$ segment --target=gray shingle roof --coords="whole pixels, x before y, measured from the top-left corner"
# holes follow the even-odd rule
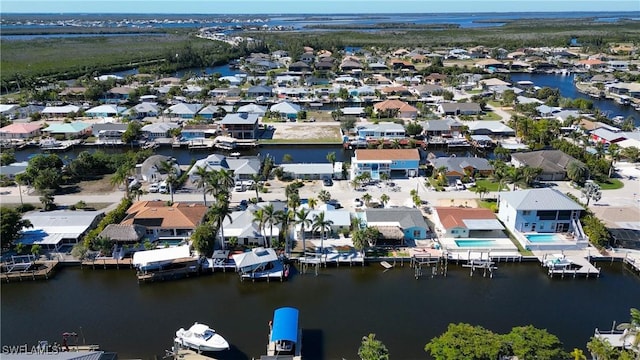
[[[569,163],[574,162],[583,163],[559,150],[542,150],[540,151],[536,151],[512,154],[512,158],[524,165],[527,165],[534,168],[543,168],[543,173],[554,172],[559,172],[566,171]]]
[[[582,206],[578,204],[565,195],[554,189],[543,188],[541,189],[532,189],[519,191],[505,192],[500,195],[501,201],[505,201],[517,210],[584,210]]]
[[[420,210],[412,208],[401,207],[399,208],[371,209],[366,209],[366,215],[367,223],[399,223],[404,230],[412,227],[419,227],[428,229],[428,226],[424,219]]]

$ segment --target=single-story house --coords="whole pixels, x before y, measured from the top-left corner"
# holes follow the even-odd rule
[[[203,204],[195,203],[176,203],[169,205],[164,201],[142,201],[134,203],[127,211],[125,219],[119,224],[126,225],[140,225],[146,227],[146,234],[149,239],[153,241],[165,238],[174,238],[176,237],[187,238],[192,234],[194,230],[203,220],[208,209]]]
[[[428,225],[419,209],[404,207],[388,208],[378,209],[372,208],[365,211],[364,221],[367,227],[374,227],[378,229],[383,237],[383,241],[400,245],[404,245],[407,240],[417,240],[428,239],[430,236],[430,230]]]
[[[331,163],[284,163],[279,165],[282,169],[284,175],[295,179],[317,179],[334,178],[334,169]]]
[[[418,175],[420,155],[417,149],[356,149],[355,155],[352,159],[351,176],[352,179],[365,172],[370,174],[371,178],[376,180],[380,179],[380,174],[385,173],[390,176],[396,175],[414,177]]]
[[[477,135],[483,135],[502,136],[507,137],[511,136],[515,136],[515,130],[506,125],[500,121],[484,120],[479,121],[467,121],[463,124],[468,127],[470,134]]]
[[[403,125],[391,122],[381,122],[383,123],[364,125],[356,127],[357,133],[359,138],[370,139],[401,139],[406,137],[405,129]]]
[[[541,168],[542,172],[538,177],[539,180],[547,181],[564,180],[566,179],[568,166],[573,162],[582,163],[578,160],[567,154],[559,150],[541,150],[539,151],[523,152],[513,153],[511,157],[511,163],[516,167],[528,166],[532,168]]]
[[[435,207],[436,228],[439,230],[442,237],[457,238],[485,238],[494,236],[499,237],[504,237],[504,227],[490,209],[482,208],[437,207]]]
[[[438,107],[439,112],[444,115],[477,115],[481,113],[482,109],[478,103],[441,103]]]
[[[288,119],[297,119],[298,114],[301,110],[301,107],[299,105],[289,102],[286,101],[275,104],[270,107],[270,111],[273,113],[278,113],[283,114]]]
[[[593,141],[605,144],[610,144],[620,142],[627,138],[623,132],[616,132],[603,128],[598,128],[590,133],[590,137]]]
[[[0,175],[3,175],[10,179],[14,179],[16,175],[22,173],[27,170],[28,165],[28,161],[23,161],[25,162],[17,162],[6,165],[0,166]]]
[[[238,113],[242,113],[257,114],[258,116],[262,116],[266,113],[267,109],[266,106],[257,105],[257,104],[252,103],[250,104],[244,105],[239,107],[236,112]]]
[[[163,122],[161,123],[154,123],[143,126],[140,130],[146,135],[148,139],[152,140],[158,138],[171,138],[170,131],[173,129],[181,127],[177,123],[167,122]]]
[[[67,105],[63,106],[49,106],[45,107],[42,111],[42,115],[52,117],[64,117],[72,113],[77,113],[80,109],[80,107],[73,105]]]
[[[403,101],[395,99],[390,99],[374,104],[374,111],[382,116],[395,117],[407,119],[414,119],[417,117],[418,111],[416,108]]]
[[[103,104],[105,105],[100,105],[92,108],[85,111],[85,115],[89,117],[116,117],[124,113],[127,109],[124,107],[119,106],[110,104]]]
[[[254,221],[254,215],[255,211],[271,203],[276,211],[285,209],[286,204],[283,202],[272,202],[268,203],[264,202],[253,205],[251,205],[245,210],[231,212],[230,217],[225,217],[223,221],[223,229],[225,242],[228,242],[232,238],[236,238],[239,245],[255,245],[264,246],[266,238],[278,239],[279,235],[279,226],[275,225],[271,226],[267,225],[263,231],[258,223]]]
[[[41,130],[43,134],[50,136],[61,135],[68,139],[78,138],[87,135],[91,132],[92,126],[91,124],[86,123],[78,121],[74,121],[76,122],[66,123],[52,124],[48,127]]]
[[[456,180],[461,179],[466,175],[473,176],[478,174],[484,176],[488,176],[492,174],[494,170],[488,159],[479,157],[440,157],[429,160],[434,169],[434,171],[442,167],[446,167],[446,176],[450,184]]]
[[[0,128],[0,140],[21,139],[26,139],[38,136],[40,136],[40,132],[42,125],[34,123],[13,123]]]
[[[168,175],[160,173],[161,163],[165,162],[169,162],[173,164],[174,171],[175,171],[178,177],[181,173],[181,170],[178,164],[175,163],[172,158],[162,155],[152,155],[143,162],[143,163],[136,166],[136,173],[141,177],[143,181],[152,182],[158,182],[166,178]]]
[[[115,243],[120,244],[134,244],[142,242],[142,241],[146,234],[146,227],[136,224],[108,224],[104,229],[99,235],[99,237],[105,238],[110,240]]]
[[[429,120],[421,123],[424,133],[429,136],[456,136],[460,135],[462,131],[465,124],[453,118],[449,118],[442,120]]]
[[[23,219],[31,222],[32,227],[22,229],[22,235],[17,242],[27,245],[41,245],[42,249],[53,250],[59,250],[62,245],[67,244],[77,244],[84,234],[95,226],[104,214],[102,211],[81,211],[59,210],[44,212],[32,212],[24,215]]]
[[[194,165],[188,173],[189,178],[192,183],[200,177],[197,174],[197,168],[203,168],[208,171],[219,170],[224,169],[232,172],[235,180],[241,181],[251,179],[253,175],[259,174],[261,166],[260,158],[256,157],[252,157],[248,156],[239,158],[235,157],[229,157],[219,154],[212,154],[205,158],[197,160]]]
[[[136,119],[141,119],[147,117],[156,117],[160,112],[159,108],[157,104],[153,102],[142,102],[123,112],[123,114],[131,118]]]
[[[98,123],[92,125],[92,132],[93,136],[97,137],[99,142],[104,143],[122,143],[121,139],[123,133],[128,129],[128,124],[122,123]]]
[[[271,87],[267,86],[263,86],[257,85],[259,86],[254,86],[250,87],[247,91],[247,97],[251,98],[255,98],[263,96],[264,97],[271,97],[273,94],[273,90]]]
[[[337,210],[329,205],[323,204],[320,209],[310,209],[308,217],[312,222],[304,226],[305,239],[309,240],[315,238],[319,238],[321,233],[317,230],[313,232],[313,219],[323,212],[325,220],[332,222],[330,231],[325,232],[325,237],[330,238],[335,237],[345,229],[349,229],[351,225],[351,215],[350,211],[344,210]],[[301,239],[302,224],[297,223],[295,227],[294,235],[297,240]],[[303,204],[300,208],[308,208],[307,204]]]
[[[202,104],[193,104],[179,103],[174,105],[173,105],[164,111],[164,114],[168,115],[170,118],[177,117],[183,119],[193,119],[199,111],[203,106]]]

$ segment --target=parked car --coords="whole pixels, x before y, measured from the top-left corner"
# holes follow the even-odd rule
[[[353,203],[355,207],[359,207],[363,206],[363,201],[360,199],[359,198],[355,198],[353,201]]]
[[[236,182],[234,189],[234,191],[239,192],[241,192],[245,191],[245,185],[240,182]]]
[[[148,191],[151,193],[155,193],[159,192],[159,184],[157,183],[153,183],[149,186]]]
[[[323,179],[323,185],[326,186],[332,186],[333,184],[333,183],[332,179],[328,178],[324,178],[326,179]]]
[[[162,193],[168,193],[169,190],[168,187],[167,183],[164,181],[159,184],[159,192]]]
[[[457,179],[456,181],[455,188],[458,190],[465,190],[466,188],[465,186],[460,179]]]

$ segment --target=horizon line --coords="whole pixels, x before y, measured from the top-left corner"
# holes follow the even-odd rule
[[[475,14],[479,13],[486,14],[531,14],[542,13],[546,14],[551,13],[593,14],[612,13],[635,13],[640,14],[640,10],[631,10],[627,11],[621,10],[588,10],[584,11],[556,10],[518,11],[511,10],[507,11],[456,11],[434,12],[397,12],[389,13],[388,11],[372,12],[311,12],[289,13],[276,12],[270,13],[247,13],[225,12],[218,13],[210,12],[187,12],[183,13],[177,12],[88,12],[19,12],[5,11],[4,14],[28,15],[63,15],[67,14],[82,15],[183,15],[249,15],[253,16],[258,15],[285,15],[289,16],[294,15],[413,15],[411,16],[422,15],[455,14]]]

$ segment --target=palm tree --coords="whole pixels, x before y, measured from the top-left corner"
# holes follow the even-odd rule
[[[128,179],[134,167],[130,162],[126,162],[120,166],[116,171],[110,180],[111,185],[115,186],[124,185],[125,189],[125,196],[129,197],[129,192]]]
[[[258,223],[260,231],[262,235],[265,240],[265,247],[269,247],[268,241],[267,241],[264,229],[265,221],[265,213],[263,208],[259,208],[253,212],[253,221]]]
[[[277,223],[281,225],[281,233],[284,240],[285,246],[285,254],[289,255],[290,251],[289,242],[289,233],[290,227],[292,223],[293,218],[292,214],[295,214],[290,210],[286,210],[284,211],[276,211],[276,215]]]
[[[610,343],[607,339],[600,338],[593,336],[587,344],[587,348],[592,355],[595,360],[606,360],[613,359],[613,354],[615,353],[615,349]]]
[[[390,175],[388,173],[384,172],[381,172],[379,176],[382,181],[386,183],[390,178]]]
[[[384,193],[380,196],[380,200],[382,203],[382,204],[384,208],[390,199],[390,197],[385,193]]]
[[[524,180],[524,174],[522,169],[520,168],[512,168],[509,175],[509,182],[513,184],[514,188],[515,191],[520,183],[521,184]]]
[[[363,202],[364,200],[365,205],[369,206],[370,203],[372,199],[372,195],[368,194],[370,193],[365,193],[362,197]]]
[[[300,205],[300,197],[298,193],[296,192],[292,192],[287,198],[287,204],[288,208],[295,212]]]
[[[321,232],[321,257],[323,253],[324,255],[324,250],[323,245],[326,232],[331,230],[331,226],[334,224],[332,220],[325,219],[325,212],[323,211],[313,217],[312,232],[319,231]]]
[[[252,174],[251,177],[251,181],[252,179],[255,189],[256,195],[256,199],[260,198],[259,197],[260,182],[261,182],[263,178],[261,174]]]
[[[270,202],[268,205],[264,206],[263,210],[264,212],[264,221],[265,225],[268,224],[270,228],[270,232],[269,243],[271,247],[271,242],[273,238],[273,228],[277,223],[277,215],[272,204]]]
[[[206,195],[209,190],[210,192],[209,186],[210,172],[204,167],[197,166],[195,170],[195,174],[197,177],[195,184],[197,188],[202,188],[203,192],[203,197],[205,208],[207,205],[207,200]]]
[[[625,331],[622,340],[626,342],[627,338],[631,338],[631,348],[635,351],[640,353],[640,310],[632,307],[630,311],[631,315],[631,321],[628,323],[622,323],[617,326],[617,329]]]
[[[220,233],[220,239],[221,249],[224,250],[225,248],[225,241],[223,225],[224,219],[227,217],[232,224],[233,220],[231,217],[231,211],[228,201],[216,201],[209,211],[209,215],[211,219],[216,225]]]
[[[295,221],[296,225],[300,225],[301,229],[300,234],[302,238],[303,256],[306,251],[305,233],[305,229],[312,225],[312,220],[309,218],[310,210],[302,208],[295,212]]]
[[[224,169],[220,169],[217,173],[217,180],[218,178],[217,185],[221,187],[220,188],[225,190],[228,191],[228,189],[233,187],[235,183],[234,176],[233,178],[233,174],[230,170]]]
[[[309,198],[308,201],[308,205],[310,209],[315,209],[315,208],[317,205],[317,199],[315,198]]]
[[[326,157],[327,161],[331,163],[333,168],[334,165],[335,167],[336,157],[336,153],[334,152],[329,152]]]
[[[177,179],[176,175],[177,171],[173,162],[169,160],[167,161],[161,161],[158,165],[158,170],[162,173],[167,175],[166,180],[168,185],[172,204],[174,201],[174,192],[173,185]]]

